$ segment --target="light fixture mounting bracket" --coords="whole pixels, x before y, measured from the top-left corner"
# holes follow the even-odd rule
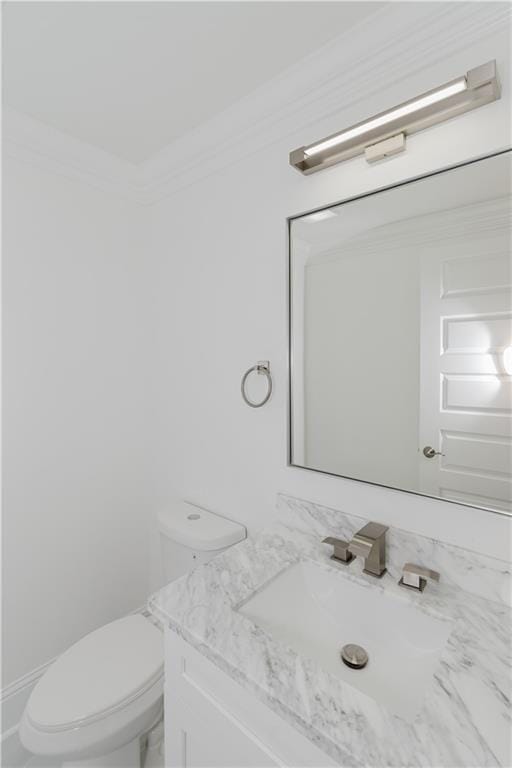
[[[366,147],[365,150],[365,157],[368,163],[373,163],[405,151],[406,147],[406,135],[402,132],[392,137]]]

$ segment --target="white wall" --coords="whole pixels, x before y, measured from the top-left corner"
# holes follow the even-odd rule
[[[168,404],[161,425],[161,498],[177,495],[245,522],[252,531],[274,518],[275,493],[280,490],[503,558],[510,556],[510,520],[497,514],[287,467],[286,217],[409,177],[506,147],[510,142],[510,102],[508,56],[509,27],[501,4],[391,4],[378,21],[366,24],[323,54],[332,66],[323,70],[324,87],[314,80],[322,65],[312,58],[264,93],[259,91],[230,112],[187,137],[146,166],[147,192],[155,199],[149,213],[152,248],[158,262],[161,398]],[[454,77],[492,58],[497,58],[503,82],[503,100],[412,137],[405,154],[370,168],[361,157],[305,178],[288,166],[288,152]],[[270,404],[260,410],[246,408],[238,392],[242,372],[259,359],[271,359],[276,389]]]
[[[142,216],[138,205],[112,191],[95,186],[37,152],[28,152],[9,140],[3,169],[4,345],[3,652],[3,683],[4,687],[57,655],[87,632],[142,605],[147,593],[150,449],[148,391],[151,385],[148,283],[150,276],[142,243]]]

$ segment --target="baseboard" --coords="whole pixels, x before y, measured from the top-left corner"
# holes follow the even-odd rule
[[[44,673],[56,659],[51,659],[7,686],[0,692],[0,704],[2,711],[2,724],[1,731],[3,740],[5,735],[15,726],[18,724],[29,696],[36,683]]]
[[[20,720],[31,692],[37,682],[55,659],[51,660],[40,666],[18,679],[2,690],[0,695],[1,717],[1,733],[0,744],[2,768],[20,768],[25,765],[30,755],[21,745],[18,734]]]

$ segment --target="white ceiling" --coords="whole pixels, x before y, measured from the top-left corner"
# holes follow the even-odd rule
[[[223,109],[370,14],[384,3],[372,2],[130,2],[3,2],[3,102],[60,130],[137,164],[181,135]]]

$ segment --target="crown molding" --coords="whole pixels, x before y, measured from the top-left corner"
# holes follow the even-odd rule
[[[352,124],[368,116],[368,100],[374,112],[387,108],[397,99],[401,101],[431,87],[433,79],[442,82],[482,63],[474,49],[485,41],[508,37],[512,15],[512,5],[506,2],[391,2],[234,104],[172,143],[140,165],[134,165],[55,129],[7,106],[3,110],[3,155],[83,183],[111,195],[137,204],[150,205],[276,144],[286,142],[289,147],[309,143],[339,129],[340,125]],[[287,149],[281,153],[283,167],[288,167]],[[496,47],[490,44],[490,59]]]
[[[73,180],[102,191],[112,196],[135,203],[140,203],[140,172],[139,168],[100,149],[79,140],[25,114],[19,112],[8,105],[4,105],[2,112],[2,134],[3,156],[12,158],[20,162],[26,163],[68,179]]]
[[[482,249],[482,238],[485,242],[484,254],[488,257],[507,251],[508,235],[512,221],[509,196],[464,205],[460,208],[442,210],[415,216],[411,218],[390,222],[365,231],[345,240],[340,244],[310,254],[307,264],[308,268],[320,266],[336,261],[341,257],[346,258],[394,253],[404,250],[410,252],[421,247],[463,240],[469,253],[473,246]]]
[[[153,156],[141,166],[141,196],[143,204],[151,204],[278,142],[293,137],[290,145],[308,144],[317,139],[319,126],[325,124],[325,134],[338,130],[340,124],[351,124],[367,117],[367,100],[371,98],[376,110],[389,108],[385,92],[414,76],[414,93],[401,90],[400,101],[432,87],[432,67],[446,64],[446,80],[460,73],[450,69],[452,59],[458,55],[464,60],[461,72],[482,62],[473,61],[471,47],[495,35],[506,35],[511,26],[512,6],[505,2],[403,3],[390,3],[294,66]],[[288,159],[285,151],[282,161],[287,164]]]

